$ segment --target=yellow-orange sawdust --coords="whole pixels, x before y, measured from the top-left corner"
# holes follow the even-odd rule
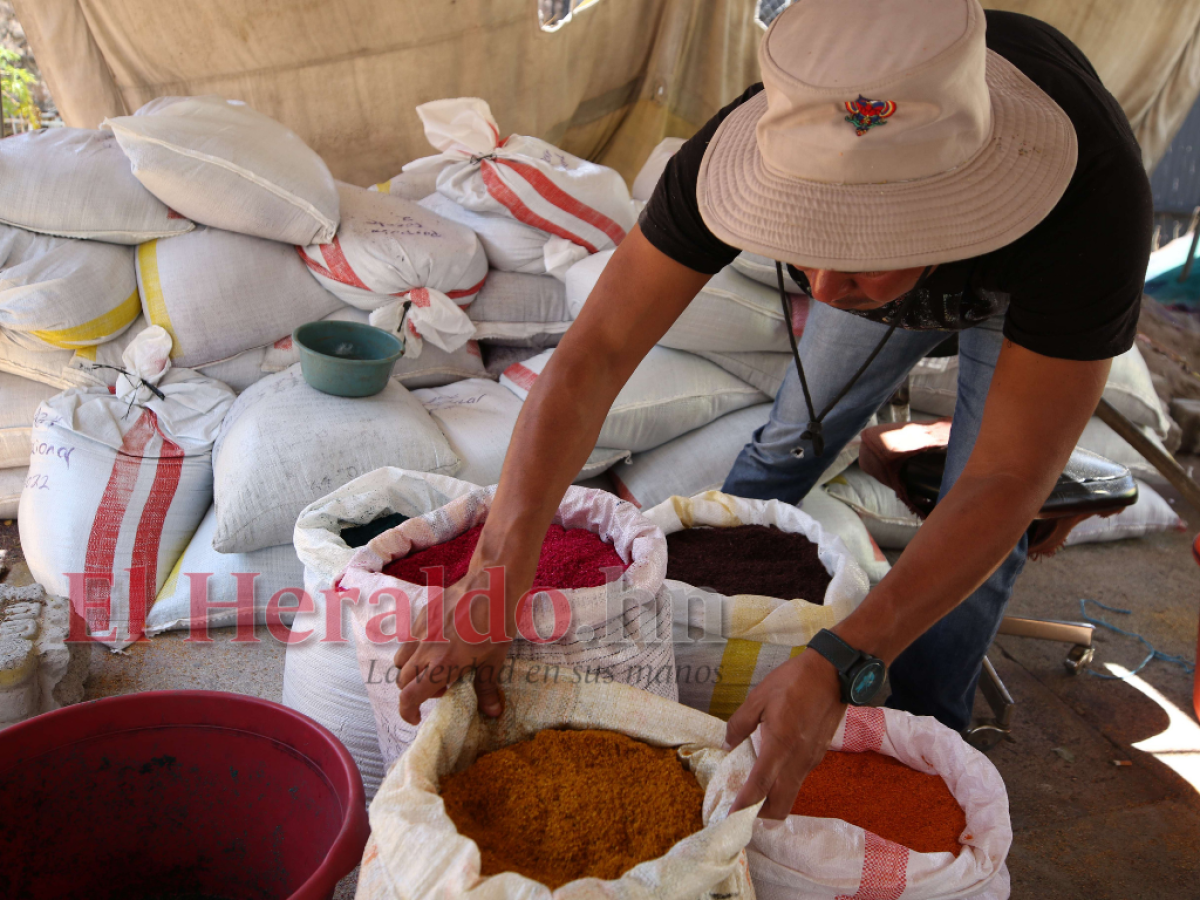
[[[481,756],[471,766],[442,780],[441,794],[447,812],[461,834],[474,840],[481,852],[483,876],[514,871],[554,889],[570,881],[586,877],[616,879],[641,862],[661,857],[676,843],[702,828],[703,789],[672,747],[658,748],[614,732],[599,730],[545,730],[533,738]]]

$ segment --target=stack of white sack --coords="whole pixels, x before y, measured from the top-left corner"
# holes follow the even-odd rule
[[[629,685],[671,700],[678,699],[674,675],[671,599],[663,585],[668,555],[663,533],[630,505],[608,493],[569,487],[552,520],[567,529],[586,529],[609,543],[628,567],[616,578],[601,586],[532,592],[517,615],[518,631],[509,649],[509,658],[560,665],[565,674]],[[384,567],[417,551],[448,541],[485,522],[494,498],[495,487],[477,489],[428,514],[412,518],[378,536],[356,551],[335,583],[341,591],[358,597],[351,614],[360,673],[373,709],[385,765],[391,765],[410,744],[418,729],[400,719],[393,659],[397,646],[393,623],[412,621],[426,606],[429,588],[384,574]],[[422,704],[422,716],[430,715],[437,700]]]
[[[328,593],[357,548],[377,533],[371,523],[394,523],[431,512],[476,489],[474,485],[448,477],[393,468],[381,468],[352,480],[306,507],[296,519],[293,545],[303,567],[303,587],[313,606],[297,612],[285,659],[282,702],[324,725],[349,749],[360,771],[368,801],[374,796],[385,771],[373,714],[355,652],[348,603],[341,603]]]
[[[342,219],[333,241],[299,248],[299,253],[316,281],[349,305],[370,312],[369,323],[405,337],[405,357],[418,358],[425,340],[451,353],[475,334],[470,321],[460,307],[467,307],[483,287],[488,269],[487,259],[476,235],[469,229],[399,196],[339,183]]]
[[[57,393],[57,388],[11,374],[0,373],[0,519],[10,519],[16,516],[21,492],[27,479],[34,418],[38,407]]]
[[[147,611],[212,501],[213,479],[211,449],[221,421],[235,399],[229,387],[190,370],[170,367],[170,337],[160,328],[149,328],[128,346],[122,361],[124,371],[113,388],[73,388],[43,402],[35,417],[29,468],[19,507],[20,540],[32,575],[53,595],[68,597],[94,639],[117,649],[137,639],[144,631]]]
[[[419,401],[394,379],[381,392],[371,397],[349,399],[327,395],[307,385],[297,364],[280,373],[263,378],[241,394],[222,422],[212,454],[215,483],[215,524],[212,547],[220,553],[246,553],[287,543],[298,515],[307,505],[360,474],[388,465],[439,474],[455,474],[461,463]]]
[[[437,191],[421,201],[424,206],[477,232],[493,270],[562,277],[569,266],[585,256],[617,246],[635,223],[634,207],[623,178],[614,170],[578,158],[536,138],[512,134],[501,141],[499,128],[486,102],[477,98],[458,98],[430,102],[417,107],[429,141],[441,153],[409,163],[389,187],[389,193],[412,195],[417,184],[427,188],[431,179]]]

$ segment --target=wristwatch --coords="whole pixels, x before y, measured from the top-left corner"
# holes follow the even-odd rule
[[[822,628],[809,642],[808,648],[817,652],[830,662],[838,672],[841,689],[841,698],[843,702],[856,706],[867,706],[883,686],[886,668],[882,660],[852,647],[831,631]]]

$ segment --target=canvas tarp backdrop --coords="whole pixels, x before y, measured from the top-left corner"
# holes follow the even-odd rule
[[[243,101],[290,127],[325,159],[336,178],[363,186],[390,178],[411,160],[432,153],[414,109],[419,103],[458,95],[487,98],[503,132],[538,136],[577,155],[613,166],[629,180],[663,136],[690,136],[709,116],[759,78],[756,51],[763,30],[755,20],[757,0],[593,0],[553,33],[540,30],[535,0],[347,0],[339,5],[292,0],[205,0],[15,0],[16,10],[66,125],[95,128],[104,117],[129,114],[157,96],[214,94]],[[1149,168],[1160,158],[1200,90],[1200,1],[1148,0],[1130,4],[1103,0],[1005,0],[984,5],[1031,14],[1059,28],[1081,47],[1124,107],[1140,139]]]

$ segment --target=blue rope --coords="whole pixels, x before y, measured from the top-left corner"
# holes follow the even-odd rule
[[[1108,606],[1098,601],[1080,598],[1081,615],[1084,620],[1094,625],[1102,627],[1120,635],[1136,639],[1146,646],[1150,651],[1138,666],[1125,676],[1120,676],[1105,674],[1088,669],[1088,673],[1096,677],[1111,680],[1123,680],[1128,677],[1139,673],[1154,659],[1181,666],[1188,674],[1194,674],[1195,665],[1184,658],[1164,653],[1158,650],[1144,637],[1139,634],[1124,630],[1106,621],[1088,615],[1087,604],[1092,603],[1107,611],[1130,616],[1133,611]]]

